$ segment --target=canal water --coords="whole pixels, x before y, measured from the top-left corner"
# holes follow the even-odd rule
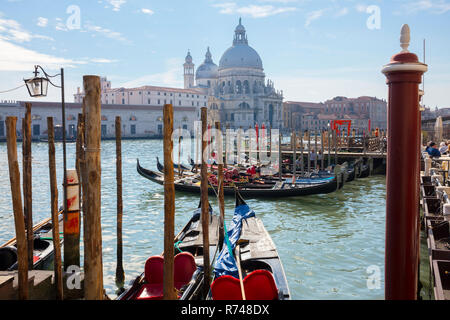
[[[385,184],[385,176],[373,176],[347,183],[342,190],[331,194],[273,200],[247,200],[250,206],[262,220],[277,247],[282,260],[293,299],[384,299]],[[147,257],[163,252],[163,215],[164,200],[163,187],[141,177],[136,171],[136,159],[139,158],[142,166],[156,170],[156,156],[163,158],[162,140],[132,140],[122,142],[124,216],[123,220],[124,264],[127,284],[142,272]],[[114,299],[116,289],[114,280],[116,264],[116,212],[115,141],[102,141],[102,225],[104,285],[108,295]],[[50,216],[48,157],[48,145],[44,143],[32,143],[33,163],[33,222],[36,223]],[[6,144],[0,142],[0,244],[15,236],[7,157]],[[176,193],[176,234],[190,218],[199,201],[199,195]],[[57,170],[60,200],[62,196],[62,144],[56,144],[57,159]],[[75,143],[67,144],[68,168],[73,168],[75,161]],[[234,199],[226,198],[226,221],[230,223],[233,212]],[[22,172],[21,143],[18,147],[19,163]],[[213,208],[218,211],[216,198],[210,198]]]

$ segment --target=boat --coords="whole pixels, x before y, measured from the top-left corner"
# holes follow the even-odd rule
[[[299,184],[286,183],[284,180],[269,184],[261,184],[245,182],[241,183],[236,182],[231,185],[224,185],[224,194],[228,196],[234,196],[236,188],[243,197],[250,198],[268,197],[272,198],[298,196],[304,196],[308,195],[330,193],[335,191],[343,186],[343,174],[337,166],[336,170],[337,174],[332,177],[332,179],[326,180],[321,183]],[[175,190],[200,194],[200,179],[191,176],[189,177],[180,177],[174,181]],[[137,170],[139,174],[153,182],[164,185],[164,175],[160,173],[141,167],[137,158]],[[210,195],[215,195],[216,191],[213,187],[209,186],[208,191]]]
[[[54,250],[52,231],[52,220],[49,218],[42,221],[33,227],[34,240],[33,241],[33,270],[48,270],[53,268]],[[18,269],[17,244],[15,237],[0,246],[0,271],[10,271]],[[63,226],[62,214],[60,212],[59,219],[60,224],[59,229],[62,230]],[[63,239],[61,236],[60,240],[61,246],[63,242]]]
[[[180,300],[197,300],[207,298],[202,295],[203,274],[203,237],[201,219],[201,205],[195,210],[193,216],[174,239],[175,246],[174,273],[175,286]],[[163,277],[162,273],[164,260],[163,255],[148,257],[145,266],[145,271],[132,282],[131,286],[118,296],[116,300],[161,300],[163,297],[162,281]],[[210,214],[209,235],[211,266],[214,262],[218,250],[219,234],[219,219],[218,215],[214,213],[210,206],[209,210]]]
[[[244,295],[246,300],[290,300],[291,296],[283,266],[275,245],[260,218],[256,217],[255,213],[245,202],[240,194],[236,191],[236,204],[232,223],[225,237],[225,243],[215,262],[214,269],[214,278],[208,298],[214,300],[243,300]]]
[[[182,164],[181,163],[179,167],[179,165],[174,163],[174,169],[178,169],[180,167],[182,171],[192,171],[190,170],[192,169],[187,167]],[[164,165],[160,163],[159,158],[160,157],[156,157],[157,161],[157,169],[162,173],[164,173]]]
[[[360,174],[359,174],[358,178],[365,178],[369,176],[370,174],[370,167],[368,163],[362,163],[361,166],[360,170]]]

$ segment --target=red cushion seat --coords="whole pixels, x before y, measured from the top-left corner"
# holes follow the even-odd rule
[[[139,292],[136,296],[138,300],[161,300],[163,297],[163,276],[164,258],[161,256],[152,256],[146,261],[145,268],[145,277],[146,283],[141,288]],[[174,259],[174,284],[176,289],[179,290],[191,280],[193,274],[197,268],[195,262],[193,255],[188,252],[183,252],[176,255]]]
[[[274,300],[278,299],[278,291],[272,273],[266,270],[256,270],[247,275],[243,281],[245,294],[247,300]],[[211,289],[213,300],[243,300],[240,285],[240,280],[228,275],[217,278],[211,285]]]

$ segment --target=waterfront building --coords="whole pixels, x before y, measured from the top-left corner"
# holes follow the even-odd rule
[[[283,122],[286,129],[293,130],[326,130],[330,122],[334,120],[352,120],[352,128],[360,132],[369,130],[369,119],[371,130],[377,128],[383,130],[387,130],[387,101],[373,97],[364,96],[356,98],[350,98],[339,96],[321,103],[301,102],[288,101],[283,104]]]
[[[110,104],[103,104],[101,112],[101,135],[103,139],[115,138],[115,117],[120,115],[122,122],[122,138],[144,138],[161,137],[163,132],[163,106],[153,105],[132,105]],[[32,135],[35,140],[47,137],[47,117],[53,117],[55,126],[62,126],[61,103],[53,102],[41,102],[33,101],[31,114],[32,116]],[[22,120],[25,114],[25,101],[12,102],[0,103],[0,141],[6,138],[5,120],[7,116],[16,116],[18,119],[17,128],[19,137],[21,137]],[[197,118],[196,107],[180,107],[174,106],[174,128],[183,128],[193,133],[194,122]],[[81,103],[66,103],[66,121],[67,135],[68,139],[76,137],[76,132],[78,116],[81,112]]]

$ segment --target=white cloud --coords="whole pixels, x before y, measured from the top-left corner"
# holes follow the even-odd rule
[[[326,9],[319,9],[321,10],[316,10],[308,13],[307,16],[305,23],[305,27],[309,27],[310,24],[315,20],[319,19],[323,14],[325,10]]]
[[[335,13],[335,17],[339,17],[347,15],[349,12],[348,8],[345,8],[345,7],[341,9]]]
[[[85,27],[86,30],[92,32],[96,33],[109,38],[120,41],[125,42],[129,41],[119,32],[113,31],[109,29],[94,25],[88,24]]]
[[[174,87],[178,87],[178,88],[183,86],[181,66],[184,60],[179,58],[170,58],[165,61],[166,67],[166,71],[147,75],[145,75],[134,80],[123,83],[121,86],[126,87],[137,87],[146,85],[161,86]]]
[[[50,37],[36,34],[33,34],[28,31],[23,29],[20,24],[16,21],[11,19],[4,19],[2,15],[0,15],[0,35],[3,39],[10,40],[14,41],[19,43],[28,42],[35,38],[44,40],[48,40],[53,41],[54,39]]]
[[[94,58],[89,60],[92,62],[97,63],[113,63],[118,62],[118,60],[102,58]]]
[[[413,3],[404,4],[403,6],[406,12],[410,14],[422,11],[428,11],[435,14],[442,14],[447,12],[450,11],[450,3],[445,0],[419,0],[421,1],[411,2]]]
[[[12,43],[0,37],[0,46],[3,50],[0,50],[0,71],[32,71],[34,65],[39,64],[50,70],[58,70],[61,66],[68,67],[74,67],[78,65],[87,63],[82,61],[77,61],[40,53],[33,50],[27,49]]]
[[[42,27],[46,27],[48,23],[48,19],[43,17],[38,17],[38,19],[37,26]]]
[[[121,6],[125,4],[126,2],[126,0],[106,0],[109,4],[113,6],[113,11],[120,11]]]
[[[145,14],[152,15],[154,14],[154,11],[150,9],[144,8],[143,9],[142,7],[141,12]]]
[[[220,8],[219,13],[224,14],[240,14],[245,16],[249,16],[255,18],[263,18],[274,15],[283,13],[288,12],[296,11],[298,9],[294,7],[275,7],[271,5],[251,5],[240,7],[234,2],[226,2],[228,3],[223,3],[212,5],[215,7]]]

